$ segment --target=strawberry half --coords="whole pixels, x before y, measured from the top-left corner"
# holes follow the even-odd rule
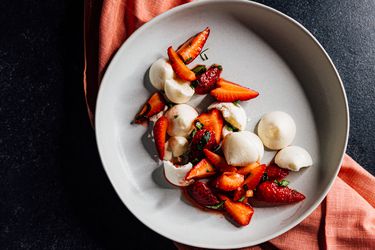
[[[195,182],[186,188],[189,194],[199,205],[206,206],[213,206],[218,204],[219,202],[218,198],[216,197],[210,187],[206,184],[200,181]]]
[[[217,178],[216,185],[217,188],[224,191],[233,191],[240,187],[244,181],[244,176],[240,174],[233,172],[224,172]]]
[[[208,27],[202,31],[189,39],[181,45],[179,47],[177,51],[178,54],[182,59],[185,64],[189,64],[191,62],[200,54],[205,43],[208,38],[210,31],[209,27]]]
[[[155,92],[147,101],[142,107],[135,117],[134,122],[138,124],[140,124],[147,120],[152,116],[164,110],[166,104],[165,100],[160,92]]]
[[[203,151],[205,155],[209,162],[213,164],[219,171],[224,172],[236,172],[237,170],[234,166],[228,165],[224,157],[221,156],[207,149],[204,149]]]
[[[201,161],[194,166],[193,167],[187,174],[185,178],[187,180],[205,178],[213,175],[216,173],[215,169],[206,159],[202,159]]]
[[[216,109],[213,109],[205,113],[201,113],[197,118],[196,121],[198,121],[202,124],[204,129],[207,129],[214,132],[216,141],[218,145],[220,142],[222,133],[222,129],[224,125],[224,120],[220,111]]]
[[[196,78],[195,73],[188,68],[180,58],[176,52],[175,52],[171,46],[168,49],[168,55],[170,63],[175,73],[182,79],[188,81],[194,81]]]
[[[214,97],[217,101],[226,102],[233,102],[238,100],[243,101],[249,100],[254,98],[258,96],[259,94],[257,91],[244,87],[232,82],[224,80],[225,79],[220,78],[216,84],[216,88],[210,91],[210,95]]]
[[[274,164],[270,164],[266,169],[265,172],[267,175],[268,179],[272,181],[275,180],[279,180],[279,181],[283,179],[289,174],[289,170],[285,169],[283,169]]]
[[[260,165],[260,163],[259,162],[255,162],[243,167],[241,167],[236,171],[241,174],[246,175],[250,173],[251,173],[252,170]]]
[[[201,129],[196,132],[192,140],[190,148],[190,157],[191,161],[195,161],[197,159],[202,159],[204,156],[203,149],[207,149],[211,150],[215,149],[218,145],[218,144],[215,139],[215,132],[210,130],[205,129]]]
[[[229,198],[223,195],[219,195],[219,197],[222,201],[226,201],[224,203],[224,208],[226,211],[230,216],[237,224],[241,226],[245,226],[249,224],[251,219],[254,212],[254,210],[250,205],[230,200]]]
[[[165,116],[161,116],[157,121],[154,126],[153,131],[156,148],[158,152],[160,160],[164,160],[165,148],[166,137],[168,125],[168,120]]]
[[[212,65],[208,70],[201,74],[197,75],[197,79],[192,83],[195,89],[195,93],[201,95],[209,93],[215,86],[219,78],[222,71],[222,67],[219,65]]]
[[[305,196],[301,193],[288,187],[284,186],[280,186],[276,183],[272,181],[265,181],[258,186],[256,191],[255,194],[255,198],[258,200],[268,202],[270,203],[287,204],[301,201],[305,199]]]
[[[252,169],[247,178],[244,180],[243,185],[244,187],[245,185],[247,186],[247,190],[251,190],[255,189],[261,180],[264,172],[265,172],[266,166],[267,165],[263,164],[259,166]]]

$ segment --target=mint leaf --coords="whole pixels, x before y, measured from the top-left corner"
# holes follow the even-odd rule
[[[195,135],[197,131],[196,129],[193,129],[188,138],[188,140],[192,140]]]
[[[245,198],[245,196],[242,196],[239,200],[238,198],[238,202],[243,202]]]
[[[195,80],[191,82],[190,87],[194,89],[198,86],[198,82],[199,81]]]
[[[268,174],[266,173],[264,173],[261,180],[263,182],[268,180]]]
[[[279,180],[274,180],[274,184],[275,183],[279,186],[284,187],[288,186],[289,182],[290,181],[285,180],[277,181]]]
[[[197,121],[195,124],[195,125],[199,131],[201,129],[205,126],[201,123],[202,122]]]
[[[199,65],[195,66],[192,70],[196,75],[198,75],[202,74],[207,71],[207,69],[205,65]]]
[[[206,208],[213,209],[217,209],[215,210],[220,209],[221,209],[223,205],[225,202],[225,200],[221,201],[218,203],[218,204],[210,206],[206,206]]]
[[[202,60],[204,61],[208,59],[207,55],[204,53],[204,52],[208,50],[208,48],[204,50],[199,54],[199,55]]]
[[[186,64],[192,61],[192,57],[190,57],[188,58],[183,62]]]
[[[236,101],[234,101],[233,104],[238,107],[239,107],[240,101],[238,100]]]
[[[240,130],[234,127],[234,126],[227,122],[226,121],[226,126],[228,130],[233,132],[237,132]]]
[[[210,139],[211,137],[211,133],[208,131],[206,131],[203,135],[203,136],[197,145],[197,149],[199,150],[203,150],[205,146]]]

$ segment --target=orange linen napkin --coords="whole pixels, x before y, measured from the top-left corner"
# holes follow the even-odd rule
[[[345,155],[340,173],[328,195],[322,203],[312,214],[296,227],[280,236],[258,246],[245,249],[267,249],[271,248],[292,249],[375,249],[375,196],[374,192],[375,182],[375,177],[370,174],[352,159]],[[85,0],[84,41],[85,54],[84,87],[89,117],[92,122],[94,117],[96,96],[102,76],[110,60],[122,43],[140,26],[159,14],[173,7],[191,1],[187,0]],[[179,249],[196,249],[191,247],[175,243]]]

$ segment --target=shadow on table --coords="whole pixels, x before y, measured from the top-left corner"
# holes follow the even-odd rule
[[[139,249],[150,249],[156,247],[162,249],[175,249],[171,241],[153,232],[136,219],[122,203],[112,187],[101,164],[96,144],[94,131],[89,123],[82,86],[83,59],[82,22],[83,7],[81,1],[71,1],[64,24],[64,40],[61,45],[62,57],[62,62],[64,66],[65,80],[64,104],[65,120],[63,135],[62,161],[62,174],[67,196],[75,214],[78,226],[91,235],[94,241],[98,242],[98,246],[111,249],[120,248],[124,249],[128,246]]]

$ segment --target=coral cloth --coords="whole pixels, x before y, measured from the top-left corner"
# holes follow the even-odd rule
[[[375,184],[375,178],[351,158],[345,155],[339,175],[328,195],[317,209],[308,217],[296,227],[280,236],[258,246],[246,248],[245,249],[332,249],[375,249],[375,196],[374,192]],[[89,116],[92,123],[94,116],[96,99],[100,81],[110,60],[124,41],[141,25],[163,12],[178,5],[191,2],[187,0],[86,0],[84,12],[84,47],[85,51],[84,88]],[[175,243],[179,249],[197,249],[190,247]]]

